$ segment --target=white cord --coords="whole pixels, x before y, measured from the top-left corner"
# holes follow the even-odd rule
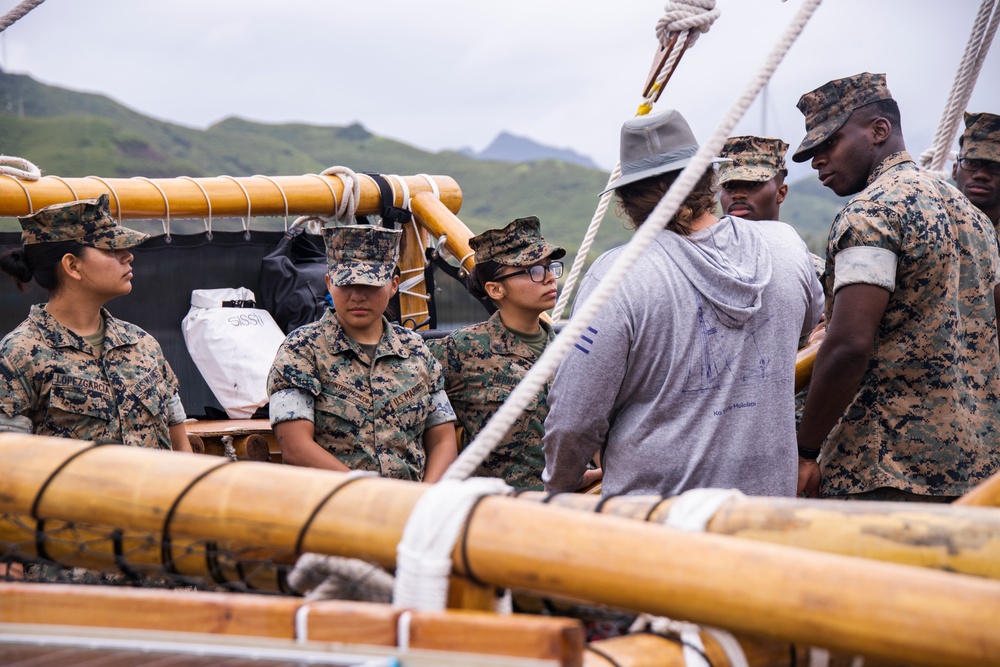
[[[444,474],[444,480],[465,479],[471,475],[504,437],[517,418],[526,408],[588,325],[596,316],[657,234],[664,228],[718,153],[731,131],[769,79],[822,0],[806,0],[778,43],[773,47],[762,67],[724,117],[709,140],[703,144],[647,219],[620,253],[604,278],[517,386],[481,431]]]
[[[41,177],[40,170],[38,167],[26,159],[12,156],[0,155],[0,174],[7,175],[24,180],[35,181]]]

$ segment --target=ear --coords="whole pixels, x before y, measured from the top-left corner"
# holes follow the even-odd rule
[[[398,291],[399,282],[400,282],[399,276],[394,275],[390,282],[391,286],[390,298],[396,295]]]
[[[953,165],[952,172],[952,179],[956,181],[957,181],[958,170],[959,168],[957,159]]]
[[[484,284],[484,289],[488,297],[495,302],[500,301],[506,294],[506,289],[502,282],[497,282],[489,281]]]
[[[324,277],[325,284],[328,292],[332,294],[332,287],[331,280],[328,272]]]
[[[871,122],[870,131],[875,145],[881,145],[892,135],[892,126],[888,119],[881,117],[877,117]]]
[[[59,265],[64,275],[69,279],[78,281],[83,279],[83,275],[81,269],[81,262],[79,257],[71,253],[67,253],[59,260]]]
[[[784,201],[787,195],[788,189],[788,184],[782,184],[777,191],[777,203],[780,204]]]

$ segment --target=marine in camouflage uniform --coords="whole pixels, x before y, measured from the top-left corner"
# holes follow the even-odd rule
[[[854,284],[873,285],[888,291],[888,300],[874,334],[874,345],[857,391],[823,443],[820,458],[823,496],[866,494],[868,498],[945,497],[959,496],[1000,469],[1000,365],[993,294],[998,277],[997,239],[992,225],[956,188],[922,172],[891,134],[882,150],[888,154],[868,173],[867,186],[853,197],[835,219],[829,234],[824,285],[827,295],[827,318],[832,326],[820,354],[832,343],[836,322],[830,320],[841,289]],[[805,115],[808,134],[792,159],[801,162],[813,157],[813,167],[829,175],[826,185],[833,187],[843,162],[827,167],[827,152],[837,151],[837,144],[828,144],[859,108],[890,98],[884,75],[866,73],[831,82],[801,97],[799,107]],[[828,386],[818,387],[815,374],[809,397],[824,401],[834,394]],[[842,134],[836,141],[851,142],[851,134]]]
[[[538,359],[538,355],[503,323],[500,312],[496,312],[485,322],[459,329],[442,339],[428,341],[428,346],[444,367],[446,391],[463,430],[461,448],[468,446]],[[517,419],[508,433],[474,474],[481,477],[500,477],[513,487],[541,490],[542,484],[540,477],[544,464],[542,445],[545,418],[548,413],[547,395],[551,382],[550,378]],[[565,250],[546,242],[541,236],[537,217],[516,219],[504,228],[485,232],[469,240],[478,265],[491,260],[505,266],[518,267],[530,266],[544,259],[559,259],[565,255]],[[546,321],[539,321],[548,345],[556,335]]]
[[[40,305],[34,305],[27,319],[0,341],[0,430],[28,430],[35,434],[164,449],[171,449],[169,427],[182,423],[186,417],[178,394],[178,381],[156,340],[135,325],[113,318],[105,308],[100,311],[106,335],[100,353],[86,339],[63,326]],[[23,245],[74,240],[86,246],[104,249],[128,249],[142,242],[147,236],[119,226],[110,214],[107,194],[98,198],[47,207],[31,215],[20,218]]]
[[[383,476],[418,481],[423,479],[427,460],[421,437],[427,428],[456,420],[444,390],[444,381],[440,366],[418,334],[382,319],[383,334],[370,359],[368,352],[347,334],[331,308],[319,320],[291,332],[279,350],[267,380],[272,425],[303,418],[315,423],[315,442],[351,469],[374,471]],[[331,283],[338,285],[360,284],[383,285],[390,281],[398,258],[399,231],[367,226],[347,226],[324,229]]]
[[[1000,225],[1000,115],[988,113],[966,113],[964,117],[966,128],[960,138],[960,148],[958,159],[953,167],[952,175],[958,187],[970,200],[976,206],[986,214],[993,224],[995,229]]]

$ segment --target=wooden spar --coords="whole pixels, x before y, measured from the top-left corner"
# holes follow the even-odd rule
[[[9,514],[0,517],[0,552],[13,561],[31,561],[37,557],[68,567],[81,567],[103,572],[120,571],[127,576],[131,572],[147,576],[166,576],[160,533],[135,533],[109,527],[83,523],[51,520],[45,522],[42,541],[36,529],[36,522],[28,515]],[[259,592],[279,592],[283,590],[279,566],[291,569],[297,558],[292,552],[256,547],[241,547],[215,541],[177,537],[172,542],[170,551],[173,571],[169,577],[184,579],[197,578],[223,585],[232,584]],[[121,555],[116,554],[115,538],[119,540]]]
[[[227,217],[265,216],[332,215],[343,198],[343,182],[335,175],[270,176],[189,178],[185,177],[156,179],[134,178],[65,178],[46,176],[36,181],[27,181],[4,175],[0,179],[0,216],[21,216],[51,205],[108,193],[112,214],[123,219],[196,218]],[[452,213],[459,212],[462,201],[461,191],[455,180],[448,176],[431,176],[440,194],[440,205]],[[372,179],[359,175],[361,187],[357,213],[361,215],[379,214],[381,200],[380,191]],[[436,201],[427,178],[420,176],[401,177],[411,193],[426,193]],[[396,205],[402,204],[402,192],[396,192]]]
[[[399,262],[400,274],[400,289],[399,293],[400,313],[399,321],[404,326],[411,329],[429,329],[429,314],[430,312],[427,297],[427,284],[424,277],[427,261],[425,250],[428,246],[428,234],[425,228],[411,222],[403,225],[403,235]],[[407,288],[404,293],[405,282],[417,279],[416,284]]]
[[[456,211],[450,209],[431,193],[425,191],[415,194],[411,200],[411,211],[419,223],[433,234],[436,239],[446,236],[445,246],[452,255],[459,260],[461,267],[467,272],[471,271],[474,265],[474,254],[468,242],[472,235],[463,222],[455,215]]]
[[[982,508],[957,508],[953,506],[919,503],[858,503],[835,500],[813,500],[743,496],[726,501],[708,524],[707,532],[831,553],[861,557],[996,579],[1000,579],[1000,511]],[[601,507],[602,514],[658,523],[666,523],[674,500],[648,496],[620,496],[608,499]],[[582,494],[560,494],[547,501],[551,505],[592,512],[600,501],[599,497]],[[521,499],[543,501],[547,496],[539,491],[520,494]]]
[[[591,642],[588,646],[589,650],[584,653],[584,667],[687,667],[681,642],[651,633],[638,633]],[[786,642],[753,638],[739,637],[738,642],[750,667],[769,667],[788,664],[793,648]],[[723,648],[712,635],[701,631],[700,636],[710,665],[714,667],[728,667],[732,665]],[[830,667],[841,664],[831,659]],[[846,667],[851,663],[847,660],[842,666]],[[872,664],[866,660],[865,665]]]
[[[389,647],[399,646],[398,621],[404,610],[384,604],[332,601],[306,601],[301,598],[89,586],[0,583],[0,622],[154,630],[295,639],[299,609],[308,604],[303,640]],[[473,653],[552,660],[565,667],[580,666],[585,634],[579,620],[525,615],[503,615],[463,611],[431,612],[412,611],[409,621],[409,648]]]
[[[479,502],[452,554],[455,572],[495,585],[651,613],[746,633],[919,665],[991,664],[1000,653],[1000,636],[994,623],[1000,616],[1000,582],[979,578],[709,534],[686,533],[616,517],[585,513],[506,497],[490,497]],[[302,531],[301,550],[360,558],[392,567],[397,545],[414,505],[429,486],[384,478],[347,479],[346,475],[253,462],[222,462],[212,457],[117,446],[91,447],[87,443],[35,436],[0,434],[0,460],[4,460],[0,512],[30,513],[37,499],[37,517],[48,519],[92,521],[138,531],[163,531],[164,508],[174,508],[168,534],[295,550]],[[258,504],[244,502],[253,497],[268,499]]]
[[[967,506],[995,507],[1000,506],[1000,473],[997,473],[992,476],[975,487],[969,492],[954,502],[952,505]]]
[[[798,352],[796,357],[795,374],[795,389],[796,393],[807,387],[810,383],[816,356],[821,343],[817,342],[802,348]]]

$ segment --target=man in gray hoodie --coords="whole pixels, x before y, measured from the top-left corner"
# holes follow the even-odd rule
[[[791,226],[772,221],[761,223],[714,215],[715,171],[710,166],[665,229],[630,270],[627,277],[558,368],[549,397],[550,411],[546,420],[544,484],[549,492],[575,491],[592,478],[586,464],[600,451],[604,495],[673,495],[698,487],[735,488],[752,495],[793,496],[796,490],[797,464],[794,413],[794,367],[798,338],[813,328],[822,314],[823,296],[805,245]],[[628,120],[621,130],[621,177],[614,185],[621,207],[636,228],[642,224],[699,147],[687,123],[676,110]],[[596,260],[582,282],[576,303],[583,303],[612,265],[621,249],[613,249]]]

